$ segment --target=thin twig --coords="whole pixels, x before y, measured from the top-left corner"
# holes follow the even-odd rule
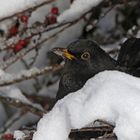
[[[19,15],[28,11],[34,11],[38,8],[43,6],[47,4],[49,4],[54,1],[56,0],[49,0],[44,2],[43,2],[33,7],[31,7],[22,11],[21,11],[17,13],[15,13],[11,15],[0,19],[0,23],[1,22],[5,20],[13,17]]]
[[[28,104],[24,102],[23,102],[20,100],[8,97],[0,96],[0,101],[4,102],[5,103],[13,106],[21,109],[26,112],[32,112],[32,113],[37,115],[40,116],[42,116],[45,112],[46,114],[46,112],[38,107],[34,106],[35,105]]]
[[[0,68],[5,70],[6,69],[11,65],[22,58],[30,52],[37,48],[38,48],[38,49],[42,47],[42,44],[46,42],[54,37],[65,30],[66,29],[72,26],[74,23],[70,24],[67,25],[63,28],[52,35],[47,38],[43,39],[41,42],[34,46],[30,48],[26,48],[19,53],[17,54],[13,57],[9,59],[5,62],[3,63],[5,64],[1,64],[0,67]]]
[[[61,69],[62,69],[63,66],[61,65],[56,65],[54,66],[48,66],[42,69],[33,68],[29,70],[25,70],[18,74],[7,74],[7,78],[6,79],[6,74],[5,74],[1,76],[0,77],[0,86],[5,86],[21,82],[22,81],[31,79],[41,75],[48,74],[48,73],[57,71]]]

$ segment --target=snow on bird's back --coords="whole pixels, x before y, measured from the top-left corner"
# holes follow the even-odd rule
[[[75,92],[70,94],[59,101],[56,104],[50,113],[46,114],[39,122],[37,127],[37,131],[34,136],[32,140],[65,140],[68,136],[71,129],[76,128],[81,128],[94,121],[100,119],[107,121],[115,125],[114,131],[116,134],[119,140],[129,140],[133,138],[133,140],[139,140],[140,136],[140,105],[140,79],[121,72],[115,71],[105,71],[96,75],[92,78],[87,81],[83,88]]]

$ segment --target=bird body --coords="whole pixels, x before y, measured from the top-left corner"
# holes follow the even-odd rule
[[[134,68],[139,68],[140,66],[140,38],[129,38],[131,39],[127,39],[121,46],[120,52],[117,60],[120,64],[122,66]]]
[[[117,61],[119,62],[120,67],[125,67],[127,72],[128,73],[137,77],[140,77],[140,38],[130,38],[126,40],[121,46],[121,47]]]
[[[98,44],[92,41],[88,40],[79,40],[72,43],[68,46],[68,52],[65,51],[67,50],[63,50],[64,53],[66,53],[65,59],[65,63],[63,72],[62,76],[60,80],[59,89],[56,98],[56,100],[58,100],[62,98],[71,92],[77,91],[78,90],[83,87],[83,86],[89,78],[93,77],[96,74],[104,70],[111,70],[115,69],[117,62],[110,57],[107,53],[98,46]],[[73,55],[73,59],[66,58],[68,57],[68,53],[71,53],[69,54]],[[86,53],[88,53],[89,57],[90,58],[82,58],[84,54],[86,57]],[[57,55],[59,50],[60,51],[60,47],[58,51],[56,48],[54,51],[57,51]]]

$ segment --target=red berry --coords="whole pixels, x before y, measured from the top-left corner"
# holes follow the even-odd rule
[[[20,18],[20,20],[24,23],[28,23],[28,21],[29,17],[25,15],[22,15]]]
[[[57,19],[55,15],[52,15],[48,17],[48,20],[49,24],[55,24],[57,21]]]
[[[13,135],[9,133],[10,134],[5,134],[4,133],[3,138],[8,139],[12,139],[13,137]]]
[[[54,14],[58,14],[59,12],[59,11],[58,7],[54,7],[51,9],[51,13]]]
[[[28,44],[27,40],[19,40],[18,44],[22,45],[24,47]]]
[[[28,42],[27,40],[19,40],[16,45],[15,45],[13,49],[15,53],[19,52],[20,51],[25,47],[27,47],[25,46],[29,43]]]
[[[16,53],[22,50],[23,48],[24,47],[20,44],[16,44],[14,48],[14,52]]]
[[[11,36],[12,35],[16,35],[18,31],[18,28],[16,26],[12,26],[9,31],[10,31]]]

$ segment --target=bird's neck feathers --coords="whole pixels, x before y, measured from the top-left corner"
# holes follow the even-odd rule
[[[118,62],[111,57],[109,56],[110,55],[105,52],[103,52],[103,55],[98,55],[98,59],[97,57],[98,61],[95,61],[96,64],[94,65],[97,67],[99,68],[97,68],[99,72],[106,70],[116,70],[117,65],[118,67]]]

